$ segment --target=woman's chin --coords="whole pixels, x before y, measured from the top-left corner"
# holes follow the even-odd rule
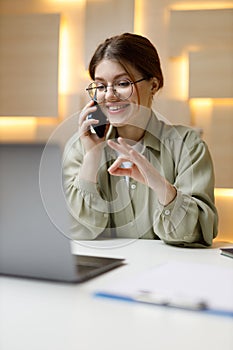
[[[115,127],[122,127],[130,123],[130,121],[132,118],[132,116],[127,114],[123,114],[116,116],[118,115],[109,115],[108,113],[108,119],[111,125],[113,125]]]
[[[120,123],[114,122],[110,122],[110,124],[114,127],[119,128],[120,127],[124,127],[126,124],[121,123],[119,122]]]
[[[119,127],[127,125],[130,121],[132,117],[132,113],[129,113],[127,110],[127,113],[119,113],[118,115],[116,114],[112,114],[108,113],[107,116],[108,119],[111,125],[113,125],[115,127]]]

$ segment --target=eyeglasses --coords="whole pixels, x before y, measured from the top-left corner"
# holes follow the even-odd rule
[[[90,98],[94,100],[98,103],[100,103],[104,101],[106,92],[107,92],[107,88],[112,88],[113,93],[118,99],[122,100],[126,100],[132,95],[133,91],[133,85],[140,82],[144,80],[146,80],[146,78],[142,78],[138,80],[133,82],[127,79],[121,79],[116,81],[111,85],[106,85],[102,83],[98,82],[92,82],[86,89],[86,90],[89,94]]]

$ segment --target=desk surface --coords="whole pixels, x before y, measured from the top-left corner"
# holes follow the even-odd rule
[[[142,240],[108,240],[110,241],[87,242],[72,242],[72,252],[96,255],[120,257],[126,258],[128,264],[82,284],[74,285],[4,277],[0,277],[0,350],[7,350],[78,350],[100,350],[131,349],[138,350],[197,349],[207,349],[216,350],[220,347],[225,350],[231,350],[233,342],[233,320],[230,318],[203,314],[198,312],[179,310],[147,305],[110,300],[93,297],[93,292],[111,283],[171,259],[182,262],[200,262],[229,267],[233,268],[233,259],[228,258],[220,255],[219,247],[225,245],[218,242],[210,249],[186,249],[169,246],[160,241]]]

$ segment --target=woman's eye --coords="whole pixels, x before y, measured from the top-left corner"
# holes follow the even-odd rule
[[[105,86],[103,85],[97,85],[96,88],[98,91],[104,91],[105,90]]]
[[[121,82],[117,82],[116,85],[117,86],[121,88],[127,88],[130,84],[130,82],[128,81],[119,81]]]

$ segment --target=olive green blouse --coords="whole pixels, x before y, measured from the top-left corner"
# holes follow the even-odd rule
[[[214,175],[211,157],[207,146],[195,130],[187,127],[170,125],[159,120],[153,112],[143,139],[142,153],[153,165],[177,190],[177,197],[165,207],[159,203],[155,192],[147,186],[130,179],[110,175],[107,170],[118,155],[105,143],[98,173],[98,180],[97,184],[89,182],[84,179],[79,179],[79,170],[82,163],[84,152],[81,141],[76,133],[68,142],[64,153],[63,165],[65,193],[72,218],[71,233],[73,239],[94,239],[98,237],[109,237],[155,239],[160,239],[169,244],[191,247],[197,247],[210,246],[217,233],[218,216],[214,203]],[[115,127],[110,127],[107,137],[113,139],[117,136]]]

